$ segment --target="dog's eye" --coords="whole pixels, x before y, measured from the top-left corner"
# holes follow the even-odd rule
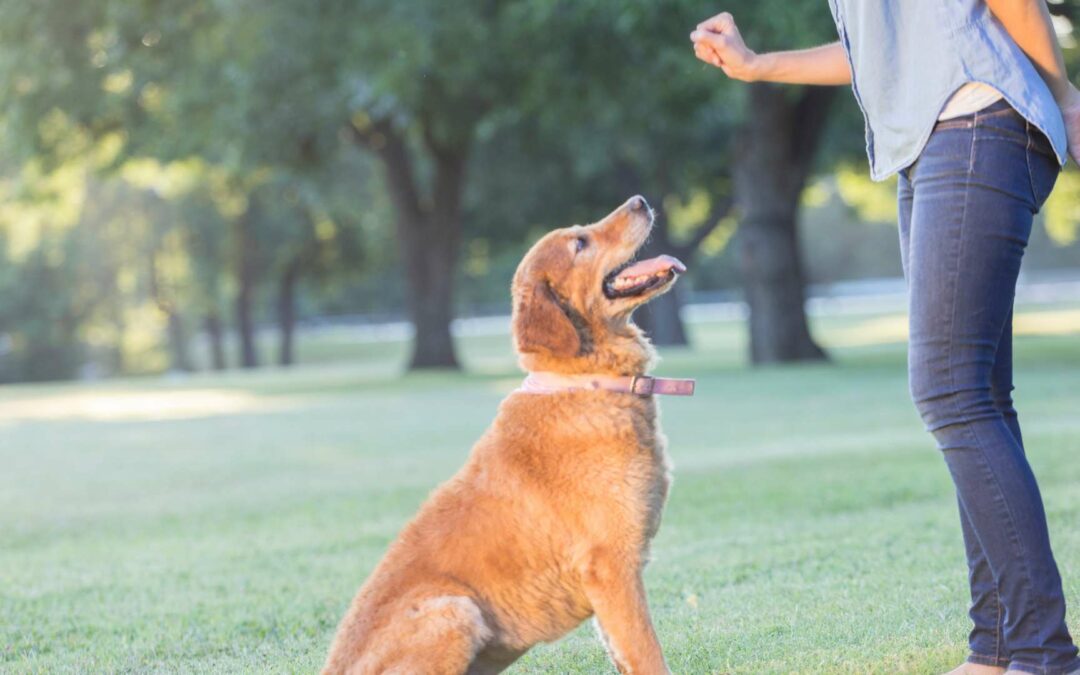
[[[585,249],[588,245],[589,241],[586,237],[577,237],[575,243],[575,251],[580,252]]]

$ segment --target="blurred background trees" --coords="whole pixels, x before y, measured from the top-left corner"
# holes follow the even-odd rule
[[[735,13],[750,44],[763,49],[812,45],[836,38],[826,3],[733,0],[722,7],[697,1],[413,0],[194,0],[173,4],[156,0],[0,1],[0,144],[0,381],[295,363],[297,327],[304,319],[340,315],[409,320],[415,330],[409,368],[459,368],[451,327],[456,316],[508,311],[508,281],[521,252],[546,228],[594,220],[635,192],[646,195],[660,215],[648,253],[673,252],[692,265],[689,280],[636,317],[659,344],[686,344],[680,308],[691,297],[725,290],[740,294],[748,305],[749,358],[761,363],[822,358],[803,309],[807,282],[897,274],[891,188],[867,181],[860,118],[847,90],[735,84],[693,58],[687,36],[698,21],[722,9]],[[1045,245],[1033,258],[1050,266],[1075,265],[1080,182],[1068,173],[1047,209]],[[1070,40],[1073,1],[1053,4],[1064,39]]]

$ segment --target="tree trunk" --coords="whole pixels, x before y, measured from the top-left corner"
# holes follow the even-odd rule
[[[417,241],[405,247],[409,294],[410,314],[415,333],[409,366],[410,370],[440,368],[460,368],[456,355],[451,330],[453,316],[452,301],[453,276],[456,260],[456,250],[448,244],[423,245]],[[415,239],[422,239],[422,235],[409,237]]]
[[[126,367],[126,357],[124,348],[126,329],[126,324],[119,301],[112,304],[112,319],[117,336],[115,342],[111,348],[112,360],[111,366],[113,374],[124,374]]]
[[[461,235],[460,208],[466,159],[463,155],[437,157],[433,209],[421,220],[404,220],[399,223],[399,231],[406,262],[409,291],[410,312],[415,331],[412,353],[409,366],[410,370],[441,368],[460,369],[452,336],[454,275]]]
[[[751,361],[755,364],[823,359],[827,357],[811,336],[805,312],[805,284],[800,255],[797,227],[799,201],[821,133],[830,97],[823,89],[805,89],[797,101],[781,88],[766,84],[752,84],[750,88],[750,113],[738,142],[734,172],[735,196],[742,217],[738,233],[739,261],[749,311]]]
[[[242,368],[256,368],[259,364],[256,331],[254,323],[254,306],[256,287],[256,259],[255,244],[252,232],[254,219],[258,217],[258,210],[252,195],[247,211],[236,222],[236,268],[238,287],[235,303],[236,323],[240,344],[240,363]]]
[[[417,183],[409,147],[402,135],[388,122],[380,122],[371,129],[361,130],[353,127],[354,137],[380,157],[397,217],[397,234],[406,272],[409,310],[415,333],[409,369],[460,368],[451,334],[454,277],[461,235],[461,206],[471,134],[454,144],[440,143],[428,134],[424,140],[434,166],[433,185],[429,199],[422,199]]]
[[[279,348],[278,364],[287,367],[292,365],[295,361],[294,347],[295,325],[296,321],[295,312],[295,296],[300,274],[301,265],[297,260],[288,265],[281,278],[279,286],[278,297]]]
[[[168,339],[172,355],[171,364],[171,369],[175,371],[188,372],[193,372],[195,369],[191,361],[188,346],[187,334],[183,324],[182,318],[177,311],[167,311],[167,327]]]
[[[206,316],[204,322],[205,329],[209,342],[211,361],[212,368],[217,371],[223,371],[227,367],[224,344],[224,332],[221,319],[217,312],[213,311]]]
[[[160,311],[166,315],[166,328],[170,354],[170,367],[172,371],[191,372],[195,371],[191,361],[186,332],[179,312],[175,309],[176,303],[164,292],[159,283],[157,273],[157,251],[151,251],[148,260],[149,268],[148,273],[150,295]]]

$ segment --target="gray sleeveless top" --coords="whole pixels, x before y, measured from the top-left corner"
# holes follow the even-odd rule
[[[829,0],[842,45],[847,53],[853,74],[853,90],[866,119],[867,150],[873,179],[882,180],[913,163],[922,150],[943,107],[954,92],[966,82],[982,82],[998,89],[1011,106],[1049,138],[1062,165],[1067,159],[1067,139],[1061,113],[1049,89],[1035,68],[982,0]]]

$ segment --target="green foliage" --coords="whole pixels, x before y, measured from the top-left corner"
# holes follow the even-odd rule
[[[76,287],[54,299],[84,309],[62,340],[66,352],[100,359],[109,370],[141,371],[164,367],[162,324],[170,311],[190,330],[209,314],[228,316],[239,287],[237,225],[254,197],[263,208],[250,222],[256,262],[255,315],[263,323],[276,317],[271,302],[285,273],[300,268],[300,308],[313,313],[401,312],[405,295],[391,186],[377,156],[380,132],[361,150],[354,137],[381,125],[404,138],[422,207],[433,203],[438,151],[468,157],[463,199],[459,307],[469,310],[506,302],[507,280],[526,242],[550,227],[593,220],[636,191],[660,207],[674,243],[686,242],[730,192],[731,144],[745,113],[744,88],[693,58],[687,36],[696,23],[723,8],[735,14],[748,41],[758,49],[809,46],[836,38],[826,3],[735,0],[723,7],[695,1],[531,0],[440,2],[433,0],[191,0],[174,4],[152,0],[0,0],[0,149],[4,149],[0,205],[5,297],[0,300],[7,335],[42,334],[23,312],[48,311],[22,266],[31,264]],[[849,96],[835,110],[818,166],[826,173],[862,154],[862,123]],[[726,220],[707,241],[708,267],[694,273],[703,287],[734,284],[733,257],[724,250],[735,223]],[[886,219],[889,198],[854,179],[855,169],[842,169],[837,184],[861,216]],[[1057,242],[1069,242],[1076,222],[1068,176],[1047,208],[1047,225]],[[1073,16],[1080,3],[1070,0],[1051,7],[1063,17]],[[64,249],[66,269],[48,267]],[[101,294],[88,302],[82,295],[88,287]]]
[[[896,190],[897,180],[893,178],[885,182],[873,182],[864,170],[848,166],[842,166],[837,169],[835,175],[836,188],[842,200],[848,205],[853,208],[860,219],[871,222],[895,224],[898,218]]]

